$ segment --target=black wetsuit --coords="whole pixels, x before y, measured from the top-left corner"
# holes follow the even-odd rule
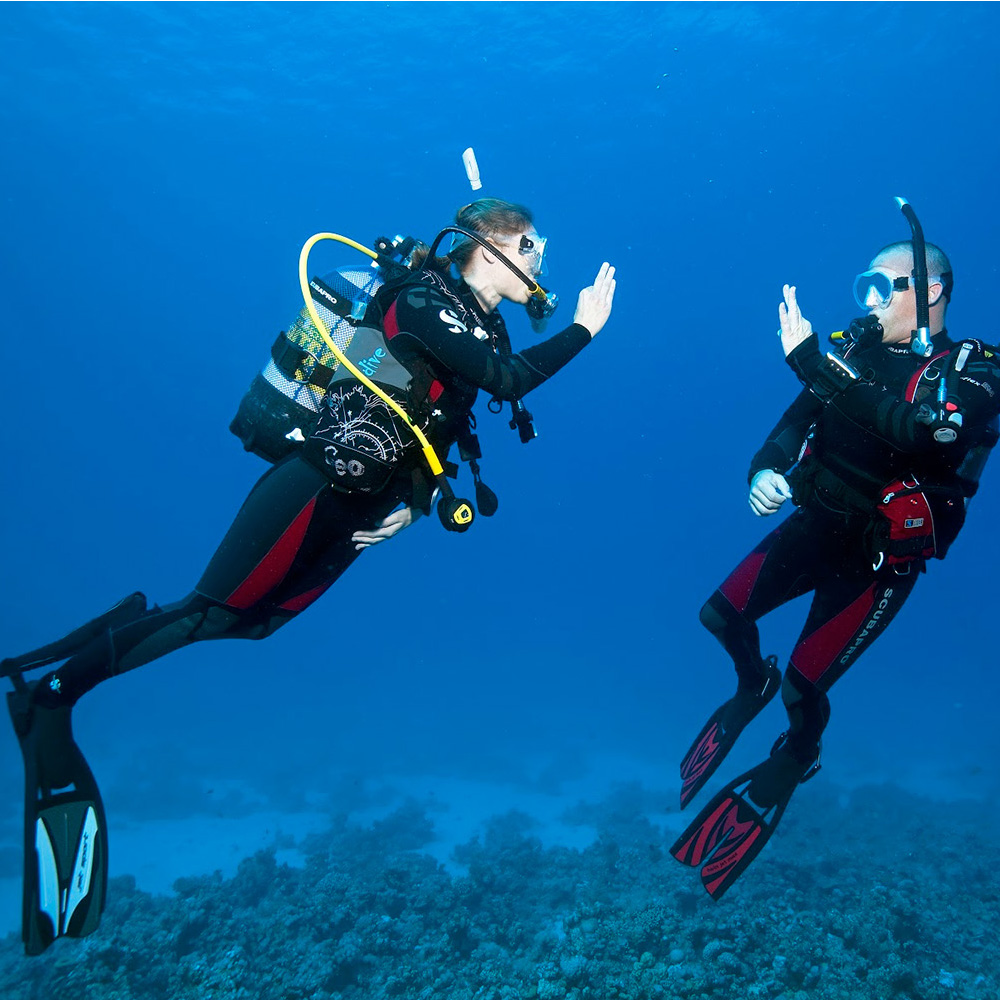
[[[807,388],[793,402],[752,460],[748,480],[767,468],[788,475],[797,509],[750,553],[725,580],[702,609],[701,620],[733,657],[741,687],[755,689],[764,675],[756,620],[788,601],[812,590],[813,598],[807,620],[793,650],[782,691],[791,722],[790,749],[804,761],[814,759],[829,713],[826,692],[887,627],[911,592],[924,564],[923,559],[874,569],[869,543],[875,504],[884,486],[915,474],[921,482],[955,489],[962,520],[965,498],[975,492],[975,479],[967,474],[969,465],[994,441],[992,426],[1000,406],[1000,374],[990,355],[977,349],[962,375],[950,374],[950,398],[955,399],[965,419],[956,442],[937,443],[919,404],[933,397],[943,368],[953,367],[955,346],[944,331],[934,338],[934,359],[930,362],[912,353],[907,345],[853,344],[844,355],[862,378],[840,391],[826,393]],[[814,336],[787,359],[808,387],[821,362]]]
[[[419,447],[409,449],[385,488],[374,494],[335,491],[320,464],[307,460],[308,447],[273,466],[255,485],[191,595],[177,603],[145,612],[140,618],[96,637],[39,685],[36,697],[47,704],[71,703],[102,681],[199,640],[230,638],[263,639],[306,608],[330,587],[359,555],[351,536],[359,530],[371,530],[400,503],[414,503],[414,472],[423,461]],[[470,424],[472,406],[480,388],[501,400],[518,400],[569,362],[591,339],[587,329],[577,324],[516,355],[502,349],[507,339],[498,312],[486,315],[465,283],[428,272],[421,279],[381,295],[376,308],[392,356],[409,370],[419,371],[428,412],[427,435],[442,458]],[[8,662],[32,662],[32,653]]]

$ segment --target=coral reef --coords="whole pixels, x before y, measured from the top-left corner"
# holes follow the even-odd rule
[[[724,902],[711,903],[693,874],[669,857],[670,837],[646,819],[647,793],[629,787],[600,804],[580,804],[567,818],[597,827],[598,835],[589,848],[542,847],[529,816],[515,812],[494,818],[485,833],[454,853],[465,874],[453,875],[421,850],[435,835],[423,804],[411,802],[366,828],[336,816],[327,831],[304,841],[305,867],[280,865],[272,849],[245,859],[234,877],[180,878],[173,897],[151,897],[126,878],[113,879],[102,929],[84,941],[60,941],[40,959],[25,959],[13,935],[0,946],[0,992],[8,1000],[252,1000],[381,1000],[385,998],[469,1000],[719,1000],[984,1000],[997,997],[1000,950],[994,930],[1000,895],[995,873],[1000,857],[978,809],[964,805],[946,809],[887,787],[846,794],[820,782],[793,807],[775,840]]]

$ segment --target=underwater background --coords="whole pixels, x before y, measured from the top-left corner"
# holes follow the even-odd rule
[[[962,538],[922,581],[890,630],[834,688],[821,775],[798,791],[768,849],[719,905],[666,852],[688,817],[677,813],[678,761],[710,711],[732,692],[731,664],[698,622],[700,604],[767,529],[745,503],[748,461],[798,388],[774,337],[782,283],[796,283],[804,313],[825,334],[856,315],[850,283],[881,245],[910,235],[892,196],[906,196],[956,269],[951,332],[997,342],[998,9],[992,4],[326,3],[5,3],[0,11],[0,316],[4,378],[0,423],[6,470],[1,523],[3,656],[48,643],[137,588],[162,605],[188,593],[264,464],[226,430],[243,393],[298,310],[297,254],[311,233],[334,230],[365,243],[396,232],[430,239],[472,195],[460,158],[473,145],[488,194],[529,204],[548,243],[549,283],[563,299],[552,328],[570,322],[576,295],[606,259],[619,269],[613,318],[587,351],[528,399],[540,436],[526,446],[479,402],[484,478],[501,497],[499,514],[454,537],[432,518],[366,554],[318,604],[266,642],[202,643],[101,686],[74,711],[76,736],[100,782],[109,816],[112,884],[102,929],[86,941],[60,941],[40,960],[19,954],[22,762],[10,730],[0,740],[0,982],[5,997],[479,997],[997,998],[998,736],[994,596],[998,468],[988,466]],[[700,800],[766,754],[786,719],[775,702],[747,732]],[[762,621],[763,648],[785,661],[806,613],[801,600]],[[312,257],[318,273],[361,258],[325,243]],[[503,308],[516,348],[534,337],[519,308]]]

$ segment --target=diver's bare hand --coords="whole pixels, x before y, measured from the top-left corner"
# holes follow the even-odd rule
[[[355,547],[358,551],[380,543],[393,537],[400,531],[414,523],[423,514],[419,509],[406,507],[391,513],[384,518],[376,528],[369,531],[357,531],[352,536],[352,541],[356,543]]]
[[[616,287],[615,268],[604,261],[593,284],[580,291],[573,322],[584,326],[590,333],[592,338],[600,332],[610,316]]]
[[[798,346],[813,335],[813,329],[810,321],[804,318],[797,302],[795,286],[784,284],[783,289],[784,301],[778,307],[782,348],[786,357]]]
[[[771,469],[766,469],[758,472],[752,480],[748,499],[752,510],[758,516],[768,516],[778,511],[785,501],[792,499],[792,492],[784,476]]]

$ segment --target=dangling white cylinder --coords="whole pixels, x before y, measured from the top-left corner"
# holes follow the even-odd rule
[[[463,153],[462,158],[471,187],[473,191],[481,190],[482,186],[479,169],[475,154],[473,148],[469,147]]]

